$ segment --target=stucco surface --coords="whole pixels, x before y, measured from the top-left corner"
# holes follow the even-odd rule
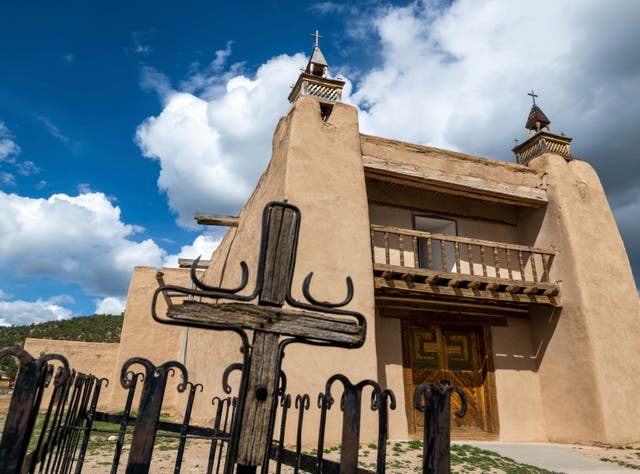
[[[119,343],[105,343],[27,338],[24,347],[26,351],[36,358],[43,354],[62,354],[68,360],[70,368],[85,374],[92,374],[99,378],[111,378],[112,372],[116,362],[119,349]],[[99,410],[109,409],[109,399],[114,387],[110,380],[110,385],[102,388],[98,406]],[[40,407],[45,407],[48,402],[48,398],[44,398]],[[51,390],[47,390],[44,397],[51,396]]]
[[[116,363],[109,378],[112,385],[109,407],[116,411],[121,411],[125,404],[127,393],[120,385],[121,368],[128,359],[134,357],[142,357],[148,359],[156,366],[174,360],[181,361],[181,354],[184,330],[183,328],[167,326],[154,321],[151,316],[151,303],[153,292],[160,286],[156,279],[157,269],[150,267],[135,267],[128,293],[121,338]],[[169,413],[176,413],[177,405],[183,397],[177,393],[176,386],[182,380],[177,376],[169,380],[164,399],[163,409]],[[189,278],[187,270],[162,268],[164,283],[188,286]],[[166,307],[164,300],[159,297],[159,307],[161,311]],[[131,366],[132,370],[143,371],[142,366]],[[137,410],[138,396],[134,400],[134,410]]]
[[[301,288],[304,277],[310,272],[315,272],[310,289],[318,300],[341,301],[346,293],[345,277],[350,276],[354,282],[355,296],[347,308],[361,312],[368,320],[367,341],[361,349],[321,348],[297,344],[287,347],[283,368],[288,377],[288,386],[291,393],[309,393],[314,400],[332,374],[342,372],[355,382],[365,378],[377,379],[377,371],[371,255],[368,234],[369,223],[356,108],[343,104],[336,104],[329,118],[323,122],[318,101],[302,96],[292,107],[287,117],[281,119],[273,139],[272,159],[254,192],[240,213],[238,228],[227,233],[206,274],[206,282],[232,287],[240,281],[239,261],[244,260],[251,269],[256,269],[263,207],[271,200],[286,200],[300,208],[302,217],[295,273],[291,293],[298,299],[303,299]],[[219,383],[222,372],[229,362],[240,362],[240,339],[233,335],[199,334],[190,339],[188,362],[199,374],[204,363],[202,354],[207,354],[210,362],[208,368],[212,384]],[[374,439],[377,426],[376,418],[365,414],[362,426],[362,439]],[[338,411],[334,410],[329,420],[327,441],[337,441],[339,437]],[[318,410],[311,410],[305,417],[310,427],[318,423]],[[292,423],[289,431],[292,435],[295,431]],[[250,275],[250,282],[254,281],[255,275]],[[198,410],[195,415],[200,417],[202,412]]]
[[[640,406],[637,402],[640,391],[640,379],[634,375],[640,371],[640,323],[637,291],[623,244],[598,177],[589,164],[580,160],[567,161],[559,155],[545,154],[531,161],[531,167],[547,175],[549,206],[539,221],[539,228],[530,224],[529,232],[536,232],[535,245],[554,247],[559,253],[554,263],[552,277],[560,282],[563,307],[556,324],[550,319],[534,318],[538,336],[549,341],[539,366],[541,392],[544,402],[546,431],[551,441],[566,441],[622,443],[640,440],[640,431],[636,421],[640,415]]]

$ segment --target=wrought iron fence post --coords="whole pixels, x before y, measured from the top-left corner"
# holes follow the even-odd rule
[[[417,409],[424,413],[423,465],[423,474],[441,474],[450,472],[450,434],[451,410],[450,399],[451,395],[454,391],[460,396],[462,404],[461,409],[456,412],[456,416],[461,417],[465,416],[467,404],[465,394],[457,387],[443,384],[425,383],[417,386],[414,395],[414,404]]]
[[[35,359],[22,349],[15,347],[11,347],[0,350],[0,359],[6,356],[14,356],[18,358],[20,366],[14,392],[11,400],[0,443],[0,473],[12,473],[21,471],[25,458],[42,396],[42,390],[45,382],[48,360],[58,359],[62,363],[68,374],[68,363],[62,356],[50,355]]]
[[[182,377],[182,381],[178,386],[178,392],[184,392],[187,387],[188,378],[186,368],[181,364],[174,361],[165,363],[157,367],[152,364],[149,360],[140,358],[133,358],[128,360],[122,368],[121,377],[124,380],[131,365],[136,364],[142,365],[146,370],[139,406],[137,422],[134,430],[126,472],[128,474],[144,474],[148,472],[155,440],[168,376],[174,372],[174,368],[180,370]]]

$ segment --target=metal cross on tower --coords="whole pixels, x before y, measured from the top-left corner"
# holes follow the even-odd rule
[[[315,47],[318,47],[319,45],[319,39],[324,39],[324,36],[319,35],[319,33],[317,29],[315,33],[316,34],[310,34],[310,36],[315,38]]]
[[[533,101],[533,105],[536,105],[535,98],[539,96],[538,95],[534,93],[533,88],[530,93],[526,94],[530,96],[531,96]]]
[[[295,343],[352,348],[360,347],[365,341],[366,321],[361,314],[340,309],[353,299],[353,284],[350,277],[346,277],[347,295],[343,301],[336,303],[316,300],[309,291],[313,272],[309,273],[302,283],[302,293],[307,301],[298,301],[291,293],[301,216],[298,208],[285,202],[271,202],[264,208],[259,258],[254,290],[250,293],[244,292],[250,277],[247,263],[241,261],[242,281],[238,287],[230,289],[206,285],[196,277],[197,258],[191,268],[191,278],[197,289],[169,286],[160,287],[155,292],[152,305],[152,317],[161,323],[221,330],[230,330],[239,334],[242,340],[243,359],[237,421],[233,428],[231,446],[238,473],[254,473],[257,465],[262,465],[268,452],[275,411],[276,395],[283,351],[286,345]],[[180,304],[170,304],[165,317],[160,317],[155,309],[159,294],[180,294],[213,299],[208,302],[201,302],[189,299]],[[253,331],[253,339],[250,345],[247,330]],[[224,303],[214,302],[219,299],[232,300]]]

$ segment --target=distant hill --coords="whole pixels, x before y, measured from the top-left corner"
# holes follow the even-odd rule
[[[10,346],[16,346],[24,347],[25,339],[29,337],[35,338],[92,342],[119,342],[122,328],[123,316],[93,315],[91,316],[77,317],[65,320],[47,322],[22,326],[0,327],[0,349]],[[14,357],[5,357],[0,362],[0,373],[4,372],[7,376],[14,378],[17,368]]]

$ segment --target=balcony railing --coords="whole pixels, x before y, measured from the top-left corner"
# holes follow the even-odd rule
[[[406,281],[418,281],[438,285],[476,290],[504,292],[516,294],[554,296],[558,295],[558,286],[550,282],[549,276],[555,252],[538,248],[414,230],[380,225],[371,225],[371,234],[374,269],[377,275],[386,278],[400,278]]]

